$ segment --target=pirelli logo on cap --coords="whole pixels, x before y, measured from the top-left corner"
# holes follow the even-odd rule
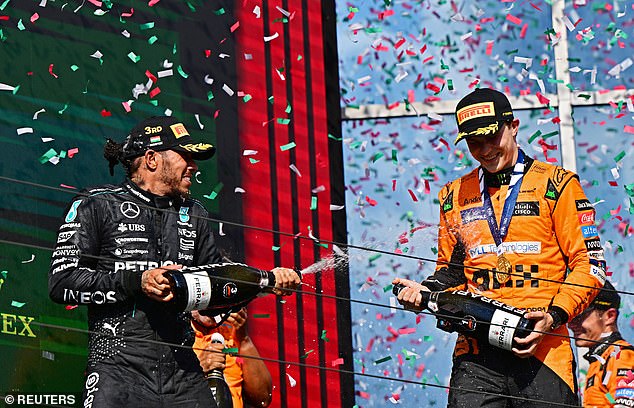
[[[480,117],[495,116],[495,110],[493,102],[481,102],[483,103],[472,104],[460,109],[456,114],[458,125],[460,125],[464,122],[468,120]]]
[[[189,134],[186,129],[182,123],[177,123],[170,126],[170,127],[174,134],[176,139],[177,139],[184,136],[189,136]]]

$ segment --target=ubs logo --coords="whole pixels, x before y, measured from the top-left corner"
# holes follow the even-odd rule
[[[129,219],[135,218],[140,214],[140,210],[137,204],[128,201],[121,203],[120,209],[121,213],[127,218],[131,218]]]

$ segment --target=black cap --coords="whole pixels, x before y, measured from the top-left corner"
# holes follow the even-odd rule
[[[611,308],[619,309],[620,304],[621,300],[620,296],[612,284],[608,281],[606,281],[603,287],[589,306],[589,307],[602,310],[607,310]]]
[[[154,116],[146,119],[137,124],[130,132],[123,144],[123,153],[125,159],[130,159],[141,156],[148,150],[160,151],[171,150],[191,154],[194,160],[206,160],[212,157],[215,152],[215,147],[211,144],[199,142],[195,142],[183,124],[174,118],[166,116]]]
[[[509,101],[503,93],[489,88],[479,88],[467,95],[457,104],[455,114],[458,127],[458,135],[454,143],[456,144],[464,138],[480,135],[494,135],[505,121],[514,119],[513,112]]]

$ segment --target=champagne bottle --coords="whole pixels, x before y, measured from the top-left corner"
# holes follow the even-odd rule
[[[174,303],[177,310],[188,312],[194,310],[210,310],[225,311],[234,307],[245,305],[259,295],[271,292],[275,285],[275,276],[272,272],[259,269],[247,265],[236,263],[219,263],[187,268],[180,270],[169,270],[164,274],[170,282],[174,293]]]
[[[477,338],[497,347],[508,350],[515,346],[513,337],[524,338],[530,334],[534,327],[535,322],[523,317],[526,311],[472,292],[460,290],[455,290],[448,292],[435,292],[421,291],[423,307],[435,314],[438,320],[438,327],[446,331],[454,331]],[[396,283],[393,288],[393,292],[396,296],[405,286]]]
[[[233,406],[232,396],[229,387],[224,378],[224,374],[222,369],[213,369],[206,377],[218,408],[232,408]],[[224,345],[225,341],[224,337],[219,332],[213,332],[211,338],[211,342]]]

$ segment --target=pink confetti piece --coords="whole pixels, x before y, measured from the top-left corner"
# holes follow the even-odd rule
[[[401,335],[413,334],[416,332],[416,328],[402,328],[398,330],[398,333]]]
[[[632,134],[634,134],[634,126],[629,125],[625,125],[624,128],[624,132]]]
[[[151,0],[148,2],[148,6],[152,7],[153,6],[157,4],[157,2],[158,4],[160,0]]]
[[[31,23],[33,23],[39,19],[39,15],[38,13],[34,13],[31,17],[30,19]]]
[[[344,363],[344,359],[342,358],[338,358],[334,360],[333,359],[332,363],[331,363],[333,367],[335,366],[342,365]]]
[[[60,184],[60,187],[69,189],[76,190],[77,188],[73,186],[62,184]]]
[[[129,13],[122,13],[122,17],[132,17],[134,13],[134,9],[132,7]]]
[[[66,305],[65,308],[67,310],[72,310],[78,307],[78,305]]]
[[[98,7],[101,7],[102,6],[102,2],[101,1],[93,0],[88,0],[89,2]]]
[[[70,148],[67,153],[69,158],[73,158],[73,156],[79,152],[79,148]]]
[[[239,27],[240,26],[240,22],[238,21],[232,25],[230,29],[231,33],[232,32],[236,31]]]
[[[129,113],[130,111],[131,113],[131,108],[129,102],[125,101],[121,103],[123,104],[122,105],[125,111]]]

